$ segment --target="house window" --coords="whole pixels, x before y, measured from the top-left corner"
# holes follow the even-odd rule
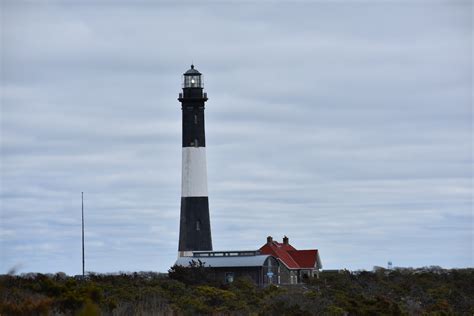
[[[232,283],[234,280],[234,273],[232,272],[226,272],[225,275],[225,283]]]
[[[309,279],[309,271],[305,271],[307,270],[303,271],[302,270],[301,277],[304,281],[305,280]]]
[[[297,282],[297,276],[296,276],[294,271],[291,271],[290,274],[290,284],[296,284]]]
[[[202,221],[198,220],[196,222],[196,231],[200,231],[201,229],[201,222]]]

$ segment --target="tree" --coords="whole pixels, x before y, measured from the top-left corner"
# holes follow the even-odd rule
[[[179,281],[187,285],[195,285],[212,284],[216,282],[212,276],[212,274],[202,261],[198,259],[197,261],[193,260],[190,261],[187,267],[176,265],[172,266],[168,271],[169,278]]]

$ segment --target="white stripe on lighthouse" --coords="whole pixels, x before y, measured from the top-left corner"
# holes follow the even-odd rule
[[[206,155],[205,147],[184,147],[182,151],[182,197],[208,197],[207,184],[207,178]]]

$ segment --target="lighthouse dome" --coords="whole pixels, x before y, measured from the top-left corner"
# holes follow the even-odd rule
[[[201,75],[201,74],[198,70],[194,68],[194,65],[192,65],[190,66],[192,67],[183,74],[187,76],[190,75]]]

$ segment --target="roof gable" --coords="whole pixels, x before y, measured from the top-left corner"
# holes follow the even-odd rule
[[[312,269],[321,267],[319,260],[318,249],[304,250],[297,250],[289,244],[280,243],[275,241],[272,241],[267,243],[260,248],[261,253],[264,254],[271,255],[277,258],[282,262],[290,269]]]
[[[272,255],[277,258],[281,260],[287,267],[292,269],[296,269],[299,267],[295,260],[288,254],[288,253],[286,249],[290,249],[287,247],[283,247],[276,245],[280,243],[274,242],[270,243],[272,244],[267,244],[261,247],[260,249],[262,253],[263,254]],[[294,249],[294,248],[290,246],[290,247]]]

